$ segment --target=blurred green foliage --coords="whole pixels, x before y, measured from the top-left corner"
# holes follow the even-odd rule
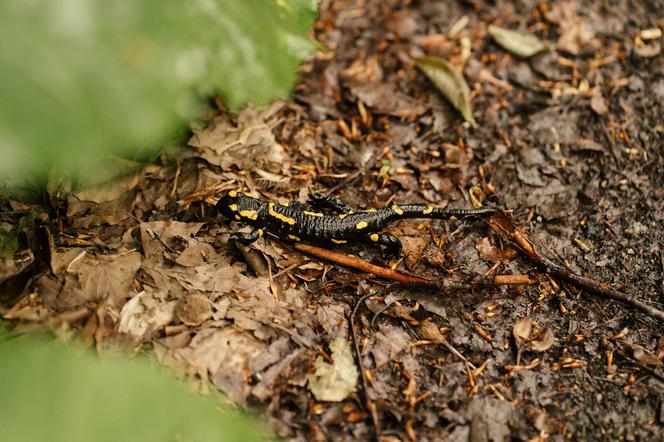
[[[249,417],[234,411],[217,407],[214,400],[186,392],[177,381],[140,361],[105,360],[102,364],[89,354],[78,357],[57,342],[48,343],[34,340],[20,339],[0,342],[0,393],[0,441],[64,442],[145,441],[248,441],[266,440],[261,434],[262,427]]]
[[[223,96],[230,110],[237,110],[248,101],[259,104],[288,94],[301,60],[313,47],[306,34],[315,17],[315,2],[311,0],[57,0],[3,0],[0,4],[0,185],[10,180],[43,177],[53,169],[63,176],[74,170],[94,176],[100,169],[88,168],[102,155],[119,155],[135,159],[137,150],[158,147],[186,128],[186,122],[200,114],[204,97],[214,92]]]

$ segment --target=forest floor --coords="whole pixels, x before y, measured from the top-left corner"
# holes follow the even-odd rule
[[[230,115],[217,105],[206,123],[195,126],[187,146],[100,188],[50,193],[49,209],[38,211],[37,220],[49,228],[36,235],[32,265],[4,264],[0,313],[19,330],[50,330],[64,340],[77,339],[102,353],[120,348],[144,353],[205,390],[216,389],[265,415],[278,435],[299,440],[442,440],[457,441],[550,440],[664,440],[664,322],[651,314],[560,277],[531,260],[505,236],[481,222],[399,221],[388,229],[405,244],[401,260],[384,260],[378,248],[363,244],[336,247],[335,251],[407,273],[436,280],[467,275],[526,275],[532,283],[445,290],[401,285],[304,254],[290,244],[266,237],[247,247],[229,241],[227,233],[247,228],[218,217],[212,207],[223,190],[245,190],[270,200],[306,202],[311,191],[333,194],[357,209],[412,203],[468,208],[477,205],[505,209],[539,252],[567,271],[607,284],[661,312],[664,306],[664,57],[661,52],[664,4],[643,1],[565,2],[399,1],[322,1],[313,34],[322,47],[302,67],[293,100]],[[476,128],[464,120],[414,64],[415,56],[441,56],[462,71],[468,84]],[[533,34],[552,48],[526,59],[511,55],[489,36],[489,24]],[[16,200],[0,202],[2,210],[35,209]]]

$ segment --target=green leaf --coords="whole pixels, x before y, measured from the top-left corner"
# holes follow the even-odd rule
[[[415,64],[431,81],[436,87],[472,126],[478,126],[472,114],[471,105],[469,99],[470,93],[470,89],[463,76],[456,68],[445,60],[437,57],[423,57],[415,59]]]
[[[495,41],[505,49],[514,54],[520,57],[527,58],[547,49],[547,46],[540,41],[536,36],[528,34],[524,34],[502,28],[496,26],[490,25],[488,31]]]
[[[314,45],[307,37],[308,30],[315,18],[315,3],[308,1],[266,1],[262,0],[240,1],[217,0],[203,2],[199,0],[201,17],[199,40],[206,42],[206,58],[210,66],[212,86],[224,96],[231,110],[237,111],[246,101],[261,105],[276,97],[287,97],[296,77],[296,71],[304,57],[313,50]]]
[[[120,360],[99,362],[90,355],[76,357],[57,343],[46,344],[41,342],[20,340],[0,343],[0,389],[3,398],[0,402],[0,414],[2,421],[0,428],[0,441],[41,441],[60,442],[83,441],[248,441],[265,440],[260,437],[261,427],[246,416],[227,410],[220,411],[213,400],[187,393],[177,381],[139,361],[128,362]]]
[[[186,122],[200,114],[203,96],[216,91],[225,97],[232,111],[249,101],[261,104],[273,98],[287,96],[300,61],[313,46],[306,37],[315,15],[311,2],[301,0],[289,1],[246,0],[239,2],[224,0],[5,0],[0,3],[0,155],[0,178],[24,179],[30,176],[44,176],[55,168],[61,175],[76,170],[95,176],[98,170],[88,167],[104,155],[119,155],[136,159],[186,130]]]

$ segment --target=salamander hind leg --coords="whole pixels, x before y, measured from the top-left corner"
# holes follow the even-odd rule
[[[325,195],[321,193],[312,193],[309,198],[311,205],[321,208],[327,208],[341,214],[344,214],[352,212],[352,209],[342,201],[336,197]]]
[[[383,255],[386,259],[393,258],[398,258],[400,255],[403,247],[401,241],[394,236],[385,234],[372,233],[367,237],[371,242],[385,247]]]

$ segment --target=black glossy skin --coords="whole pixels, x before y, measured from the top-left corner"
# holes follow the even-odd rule
[[[386,247],[386,256],[399,256],[402,247],[400,242],[396,237],[379,233],[395,220],[412,218],[449,219],[462,219],[487,216],[495,212],[495,209],[446,209],[422,205],[394,205],[388,208],[366,210],[354,213],[343,203],[337,199],[317,194],[312,197],[312,205],[332,209],[335,213],[326,213],[309,209],[300,202],[292,202],[281,204],[265,201],[240,192],[230,191],[220,199],[216,206],[218,211],[230,219],[250,224],[257,229],[249,234],[239,233],[233,234],[233,238],[246,242],[254,241],[267,232],[286,240],[307,242],[325,245],[349,244],[357,241],[377,243]]]

